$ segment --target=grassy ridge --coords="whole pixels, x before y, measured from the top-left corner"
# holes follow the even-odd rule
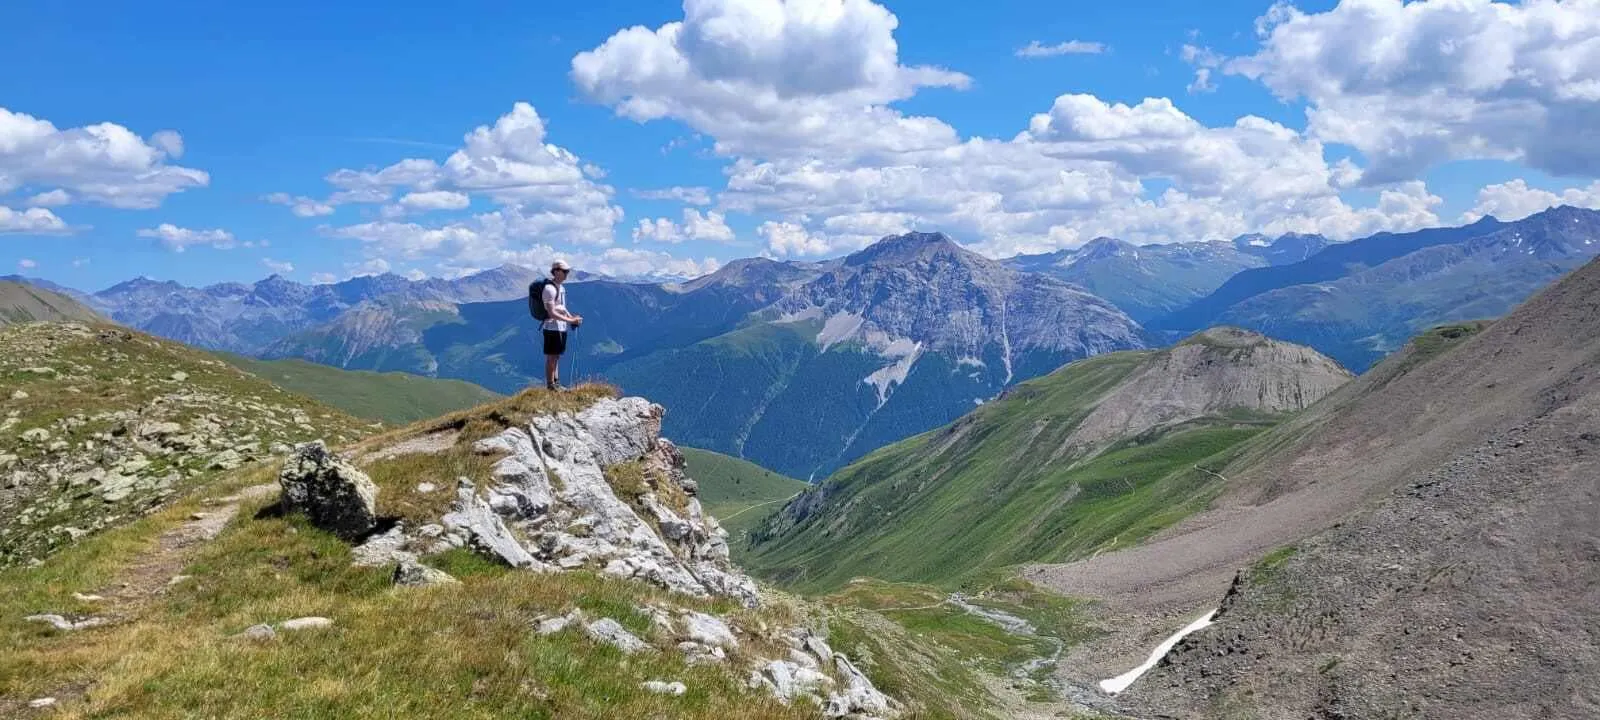
[[[759,574],[810,592],[836,588],[859,576],[954,587],[994,569],[1032,561],[1065,561],[1134,543],[1203,506],[1220,486],[1220,478],[1211,472],[1233,447],[1270,425],[1268,418],[1244,416],[1208,418],[1127,440],[1088,460],[1062,452],[1064,441],[1103,396],[1154,354],[1122,351],[1074,363],[1053,374],[1022,384],[1007,396],[942,429],[884,448],[842,471],[754,532],[742,561]]]
[[[687,462],[687,474],[699,483],[699,497],[706,511],[721,522],[735,542],[748,530],[782,507],[782,502],[805,490],[809,485],[741,459],[706,450],[681,448]]]
[[[105,322],[104,318],[88,307],[68,296],[32,285],[10,281],[0,281],[0,325],[39,321],[60,321]]]
[[[400,372],[351,371],[296,359],[266,361],[223,353],[222,358],[242,369],[290,391],[316,398],[356,416],[392,424],[404,424],[492,401],[501,396],[469,382],[431,378]]]

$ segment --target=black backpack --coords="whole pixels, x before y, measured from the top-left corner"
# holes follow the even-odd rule
[[[530,312],[533,318],[542,322],[548,320],[549,316],[542,298],[543,290],[550,281],[549,279],[539,279],[530,284],[528,302]]]

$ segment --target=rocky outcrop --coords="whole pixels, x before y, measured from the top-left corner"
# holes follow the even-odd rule
[[[479,452],[504,455],[494,467],[493,480],[485,489],[486,501],[462,489],[461,504],[483,503],[497,521],[502,520],[527,538],[523,548],[495,554],[534,560],[524,565],[564,569],[591,568],[613,576],[638,579],[688,595],[732,597],[751,607],[758,602],[754,583],[730,563],[725,532],[692,495],[695,485],[683,474],[684,458],[669,441],[659,437],[662,408],[638,397],[619,400],[603,400],[581,413],[538,417],[527,427],[511,428],[476,445]],[[624,473],[643,482],[638,495],[625,502],[608,480],[607,471]],[[492,525],[488,514],[479,512],[483,525]]]
[[[378,520],[376,506],[377,488],[365,474],[353,466],[334,457],[320,440],[298,446],[294,455],[285,462],[279,478],[282,489],[282,508],[289,513],[304,513],[313,525],[330,532],[347,541],[353,541],[364,537],[377,527]]]

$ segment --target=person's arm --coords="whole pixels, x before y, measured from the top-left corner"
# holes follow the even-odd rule
[[[582,317],[560,309],[556,304],[557,292],[553,286],[546,286],[546,288],[543,299],[547,313],[553,318],[557,320],[572,323],[581,324]]]

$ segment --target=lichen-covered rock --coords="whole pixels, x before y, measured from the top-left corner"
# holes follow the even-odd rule
[[[437,569],[425,566],[413,561],[402,561],[396,565],[393,581],[396,586],[417,587],[440,585],[453,585],[461,582],[446,572]]]
[[[279,479],[283,490],[282,501],[284,509],[289,512],[303,512],[316,527],[326,530],[348,541],[360,539],[377,527],[376,500],[378,489],[367,476],[358,469],[332,455],[320,440],[299,445],[295,453],[285,463]]]

